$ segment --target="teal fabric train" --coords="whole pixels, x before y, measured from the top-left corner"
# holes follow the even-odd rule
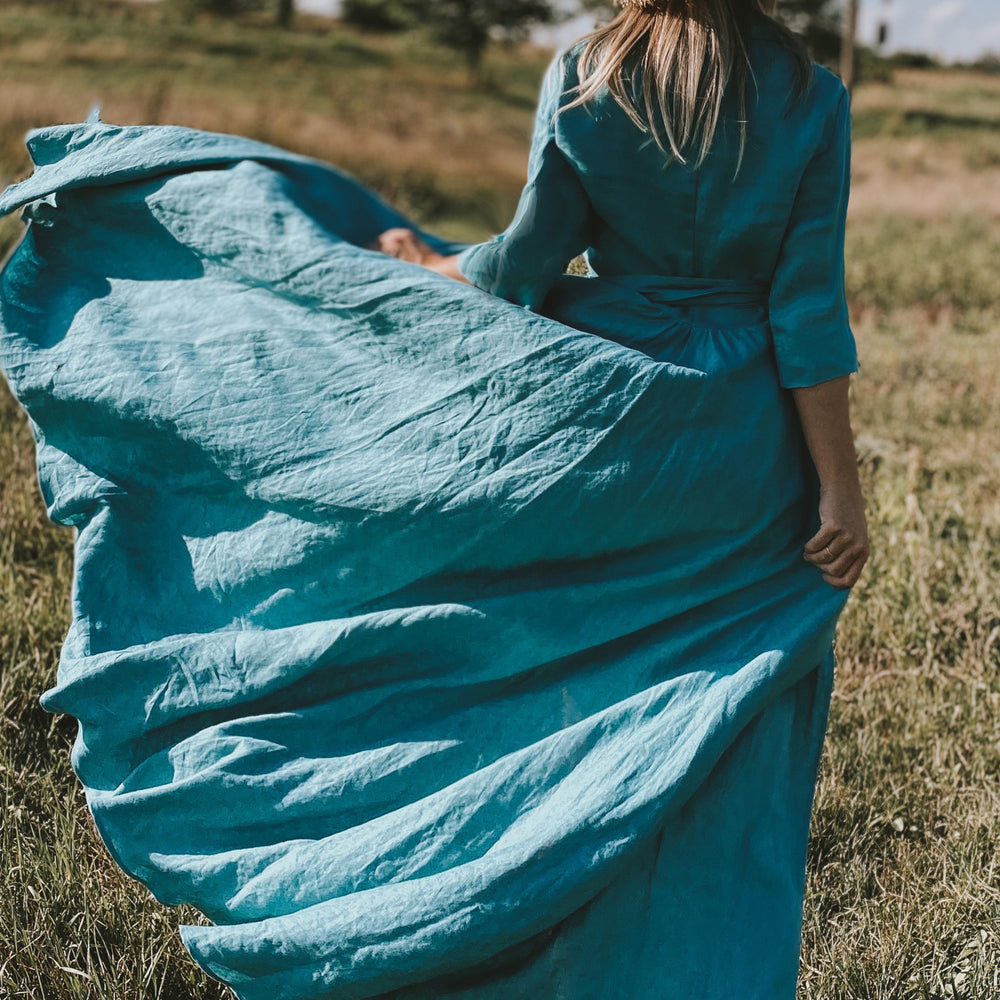
[[[192,902],[215,923],[183,930],[193,958],[245,1000],[698,998],[788,998],[794,996],[806,833],[831,681],[833,628],[845,598],[800,557],[814,526],[814,487],[791,403],[779,382],[765,290],[750,274],[670,281],[622,276],[553,279],[545,316],[364,248],[380,231],[407,221],[348,177],[323,165],[239,138],[166,127],[124,128],[92,122],[37,131],[29,138],[36,174],[0,197],[0,212],[26,204],[27,234],[3,272],[0,290],[0,364],[33,423],[42,489],[53,519],[77,527],[72,623],[46,707],[80,720],[73,760],[101,835],[120,865],[167,903]],[[479,249],[464,255],[469,270],[489,265]]]

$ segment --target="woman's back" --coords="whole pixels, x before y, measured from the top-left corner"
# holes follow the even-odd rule
[[[606,91],[590,104],[561,110],[552,119],[555,142],[578,176],[593,211],[588,258],[594,271],[603,275],[635,274],[752,279],[770,283],[803,177],[811,160],[824,169],[834,197],[840,194],[844,149],[839,141],[848,127],[848,97],[839,79],[818,66],[807,92],[797,99],[795,59],[763,18],[753,21],[746,103],[747,128],[741,163],[739,112],[734,95],[728,94],[711,153],[701,166],[670,162],[648,133],[642,133]],[[578,44],[558,60],[551,71],[559,76],[560,104],[567,105],[578,82],[577,62],[582,46]],[[828,202],[823,206],[827,215],[838,206]]]
[[[648,132],[642,132],[606,90],[582,105],[575,102],[580,44],[555,59],[547,75],[539,105],[526,185],[514,220],[504,233],[459,255],[461,274],[479,287],[572,324],[620,339],[578,319],[586,307],[577,291],[572,317],[546,302],[570,258],[585,252],[592,272],[600,277],[699,285],[711,281],[754,283],[768,315],[781,383],[788,387],[813,384],[854,369],[856,361],[844,290],[843,244],[850,171],[850,116],[848,95],[837,77],[817,66],[804,93],[798,94],[795,59],[771,20],[760,15],[751,20],[746,102],[746,140],[741,151],[739,101],[729,88],[713,146],[701,166],[669,159]],[[634,310],[634,300],[627,300],[619,312]]]

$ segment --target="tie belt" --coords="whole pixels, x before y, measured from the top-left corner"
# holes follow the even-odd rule
[[[601,275],[602,280],[629,289],[658,304],[701,307],[746,307],[767,308],[769,288],[767,283],[748,279],[742,280],[651,275]]]

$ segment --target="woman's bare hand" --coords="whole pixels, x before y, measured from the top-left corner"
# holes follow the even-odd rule
[[[395,258],[424,267],[444,276],[463,283],[468,283],[458,268],[457,255],[446,256],[436,252],[412,230],[405,228],[395,228],[386,231],[379,235],[370,247]]]
[[[437,253],[412,230],[405,228],[394,228],[381,233],[372,244],[372,248],[400,260],[428,267],[444,259],[443,255]]]
[[[791,388],[808,448],[820,482],[820,529],[805,545],[803,555],[806,560],[820,569],[826,582],[841,589],[850,588],[857,582],[870,553],[865,513],[849,416],[849,375],[810,386]]]
[[[844,489],[821,490],[819,509],[821,524],[819,531],[805,544],[804,559],[822,570],[824,580],[833,586],[842,589],[852,588],[858,580],[870,553],[870,548],[863,502],[860,491],[852,482]]]

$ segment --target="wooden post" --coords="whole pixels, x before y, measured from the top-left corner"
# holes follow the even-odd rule
[[[859,4],[859,0],[845,0],[845,8],[843,13],[842,40],[840,62],[840,75],[849,92],[853,90],[855,79],[855,49]]]

